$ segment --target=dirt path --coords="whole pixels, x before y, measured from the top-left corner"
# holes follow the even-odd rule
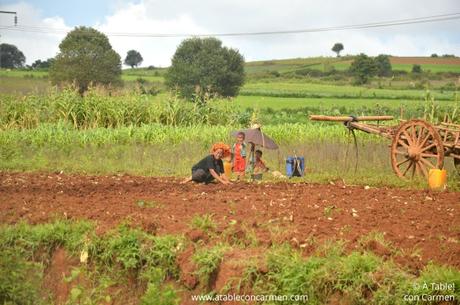
[[[97,221],[99,232],[107,230],[127,219],[149,231],[160,234],[190,232],[189,223],[195,214],[211,214],[222,230],[231,223],[253,229],[261,243],[269,245],[274,237],[272,228],[278,228],[277,238],[288,241],[296,247],[308,241],[318,242],[328,239],[344,239],[350,241],[349,246],[353,247],[361,236],[374,231],[383,232],[387,240],[407,254],[417,249],[418,256],[411,256],[412,263],[425,264],[431,260],[460,268],[460,192],[433,193],[428,191],[404,190],[385,188],[369,188],[338,185],[327,185],[296,183],[239,184],[230,186],[218,185],[199,185],[193,184],[181,185],[175,178],[156,178],[125,176],[83,176],[50,174],[0,173],[0,222],[9,224],[24,220],[33,223],[41,223],[56,218],[85,219]]]

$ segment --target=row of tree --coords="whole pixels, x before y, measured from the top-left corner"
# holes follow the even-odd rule
[[[177,49],[172,59],[172,64],[166,75],[166,85],[183,96],[190,99],[197,97],[202,100],[207,96],[217,95],[227,97],[236,96],[244,81],[244,58],[237,50],[223,47],[220,40],[213,38],[200,39],[195,37],[183,41]],[[121,83],[121,58],[113,49],[106,35],[92,28],[86,27],[77,27],[64,38],[58,47],[60,51],[55,58],[44,61],[36,61],[31,66],[35,68],[49,68],[49,77],[54,84],[71,83],[77,85],[81,94],[85,92],[91,84],[114,85]],[[23,67],[25,60],[24,54],[12,45],[2,44],[0,50],[1,59],[0,66],[6,68],[14,68]],[[141,54],[134,50],[127,53],[124,63],[132,67],[138,66],[143,60]]]
[[[4,43],[0,45],[0,68],[8,68],[12,69],[25,67],[24,65],[26,58],[23,53],[14,45]],[[141,55],[138,51],[134,50],[127,51],[127,55],[124,61],[124,64],[133,68],[138,66],[142,63],[143,59]],[[49,69],[54,61],[54,58],[50,58],[43,61],[39,59],[30,65],[30,69]]]
[[[222,42],[215,38],[190,38],[183,41],[178,47],[172,59],[172,64],[165,77],[166,85],[183,96],[190,99],[197,97],[202,100],[207,96],[217,95],[227,97],[236,96],[244,82],[244,58],[237,50],[221,46]],[[60,51],[56,57],[45,61],[38,60],[32,64],[32,68],[49,68],[49,76],[54,84],[69,83],[75,83],[82,94],[91,84],[116,85],[121,83],[121,58],[113,49],[106,35],[92,28],[86,27],[78,27],[68,33],[59,46]],[[366,84],[371,77],[376,76],[392,76],[392,68],[388,55],[380,55],[373,58],[363,54],[356,56],[349,69],[350,74],[354,76],[357,84]],[[7,68],[16,68],[24,65],[25,55],[14,46],[3,43],[0,47],[0,66]],[[138,66],[143,60],[141,53],[130,49],[123,63],[132,67]],[[336,43],[332,49],[339,56],[344,47],[342,43]],[[413,73],[418,73],[420,69],[415,69]]]

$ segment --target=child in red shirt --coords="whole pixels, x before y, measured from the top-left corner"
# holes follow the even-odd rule
[[[245,138],[245,133],[240,131],[237,135],[237,141],[232,147],[232,168],[233,172],[237,175],[237,180],[243,179],[245,174],[246,166],[246,143],[244,142]]]

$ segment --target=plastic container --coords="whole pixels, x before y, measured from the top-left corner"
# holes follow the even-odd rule
[[[439,170],[441,169],[430,169],[429,171],[428,180],[429,188],[432,190],[444,190],[446,189],[447,181],[447,172],[445,169]]]
[[[286,176],[290,178],[291,177],[295,176],[300,177],[304,175],[305,164],[305,160],[304,157],[287,157],[286,162]],[[296,168],[296,163],[298,163],[298,168]]]
[[[224,167],[224,172],[227,177],[230,178],[232,173],[232,166],[231,162],[225,160],[223,161]]]

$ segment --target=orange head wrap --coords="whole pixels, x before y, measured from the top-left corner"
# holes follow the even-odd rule
[[[223,150],[223,157],[227,157],[230,156],[231,152],[231,151],[230,147],[226,144],[221,142],[213,144],[213,145],[211,149],[211,153],[214,153],[216,150],[221,149]]]

